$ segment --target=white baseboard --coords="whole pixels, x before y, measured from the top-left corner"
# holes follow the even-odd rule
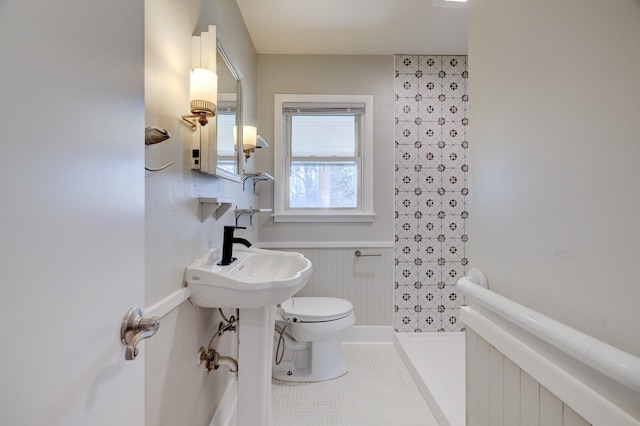
[[[392,326],[354,326],[346,332],[342,340],[343,343],[348,344],[380,343],[387,343],[392,344],[394,337],[394,330]]]

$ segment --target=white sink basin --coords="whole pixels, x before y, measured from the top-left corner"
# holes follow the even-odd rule
[[[211,249],[192,262],[186,269],[186,282],[191,291],[190,299],[194,305],[202,307],[229,308],[253,308],[276,305],[288,299],[306,284],[312,272],[312,263],[299,253],[277,251],[252,248],[234,245],[233,256],[238,259],[231,264],[224,266],[217,265],[219,250]]]

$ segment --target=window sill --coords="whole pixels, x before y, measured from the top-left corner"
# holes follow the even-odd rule
[[[373,213],[348,213],[336,214],[330,213],[318,214],[280,213],[272,215],[274,222],[315,222],[313,223],[326,222],[340,223],[342,222],[353,223],[357,222],[368,223],[374,222],[375,214]]]

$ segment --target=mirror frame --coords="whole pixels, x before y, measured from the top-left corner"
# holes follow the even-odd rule
[[[243,111],[242,104],[243,104],[242,81],[243,77],[226,46],[222,41],[221,36],[219,31],[217,31],[216,42],[217,51],[223,59],[231,74],[236,81],[236,116],[237,140],[242,141]],[[216,125],[214,131],[210,136],[210,141],[214,142],[209,147],[210,151],[209,156],[215,160],[215,175],[230,180],[240,182],[242,181],[242,149],[236,149],[236,167],[237,173],[232,173],[226,170],[217,167],[217,115],[216,117]],[[216,67],[220,66],[217,63]]]

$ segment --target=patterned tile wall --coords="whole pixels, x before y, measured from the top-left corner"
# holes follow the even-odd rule
[[[467,151],[468,145],[467,136],[467,56],[436,56],[396,55],[395,60],[395,141],[395,287],[394,328],[400,332],[462,331],[463,325],[458,318],[462,297],[455,289],[456,281],[465,274],[468,261],[465,253],[467,208]]]

